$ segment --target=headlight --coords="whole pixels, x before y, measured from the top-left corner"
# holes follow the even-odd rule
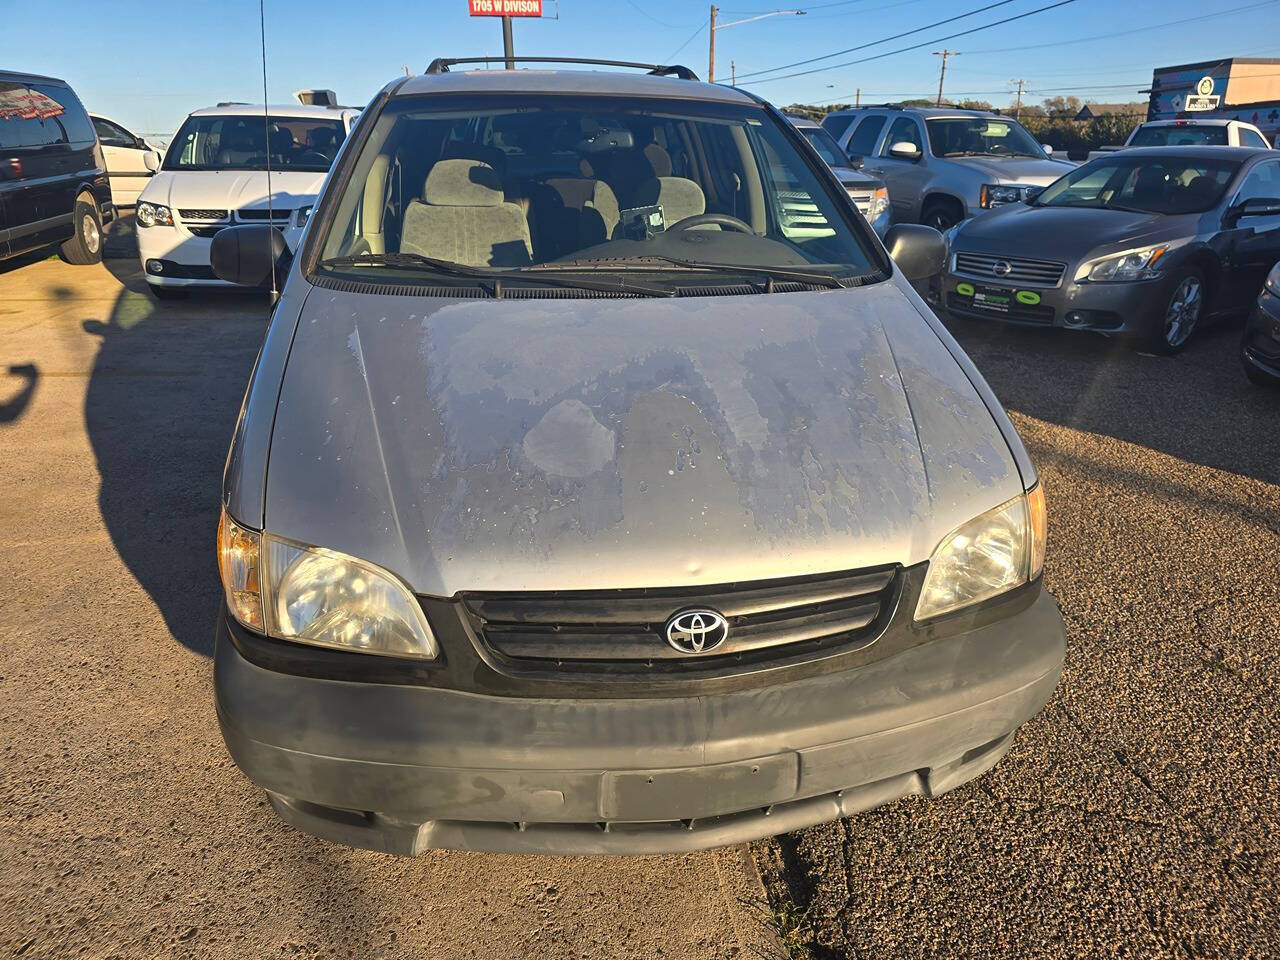
[[[1280,297],[1280,263],[1278,263],[1269,271],[1264,284],[1264,289],[1273,296]]]
[[[137,221],[140,226],[149,227],[156,225],[173,226],[173,221],[171,210],[167,206],[145,202],[139,202],[135,212]]]
[[[1170,248],[1166,245],[1146,248],[1087,262],[1078,269],[1076,275],[1076,281],[1086,279],[1099,282],[1118,281],[1131,281],[1149,278],[1156,275],[1156,263]]]
[[[869,209],[867,216],[868,221],[873,222],[881,216],[889,207],[890,201],[888,191],[886,187],[879,187],[874,192],[871,199]]]
[[[278,638],[317,646],[373,654],[434,660],[439,649],[419,604],[406,586],[391,573],[370,563],[334,551],[301,545],[243,528],[230,519],[224,510],[219,527],[219,564],[229,609],[242,625]]]
[[[980,189],[980,207],[985,208],[991,208],[1006,204],[1019,202],[1025,199],[1027,188],[1023,186],[996,184],[984,184]]]
[[[296,225],[300,228],[305,227],[313,210],[313,205],[307,205],[297,210],[296,219]]]
[[[963,525],[940,542],[931,557],[915,615],[917,621],[928,619],[995,597],[1035,579],[1043,569],[1046,542],[1047,520],[1042,487],[1038,485],[1035,489],[998,506]]]

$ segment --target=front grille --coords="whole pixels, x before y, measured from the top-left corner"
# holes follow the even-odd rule
[[[228,216],[228,210],[224,209],[214,209],[194,208],[192,209],[179,209],[179,214],[182,220],[190,220],[213,221],[226,220]]]
[[[974,307],[972,299],[953,292],[948,294],[946,304],[949,312],[971,318],[1004,320],[1016,323],[1052,326],[1055,314],[1053,307],[1041,305],[1028,305],[1012,301],[1007,311],[984,310]]]
[[[225,225],[207,226],[199,226],[187,224],[187,229],[193,235],[198,237],[210,239],[223,229],[225,229]]]
[[[863,646],[874,640],[892,610],[898,567],[883,568],[782,580],[749,582],[716,586],[622,590],[508,593],[463,593],[460,598],[475,635],[493,652],[516,661],[630,664],[686,670],[728,659],[758,659],[772,655]],[[708,609],[719,613],[729,622],[728,638],[714,650],[695,655],[678,651],[666,642],[665,625],[674,614],[690,609]]]
[[[872,198],[872,193],[856,193],[852,191],[848,191],[849,194],[859,212],[866,216],[870,210]]]
[[[975,253],[957,252],[954,257],[953,272],[1010,285],[1052,287],[1059,285],[1067,265],[1061,262]],[[1006,264],[1009,269],[997,271],[997,264]]]
[[[273,222],[286,221],[291,217],[293,210],[289,209],[275,208],[271,210],[262,208],[258,209],[241,209],[236,211],[237,219],[244,221],[265,221],[269,219]]]

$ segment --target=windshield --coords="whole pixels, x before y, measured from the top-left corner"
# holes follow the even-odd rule
[[[1143,125],[1136,130],[1129,146],[1138,146],[1227,145],[1227,126],[1197,126],[1185,125],[1147,126]]]
[[[1162,214],[1200,213],[1215,207],[1240,165],[1238,161],[1161,156],[1138,158],[1120,156],[1092,161],[1078,168],[1049,186],[1033,202],[1034,206],[1103,208]]]
[[[803,127],[798,128],[820,156],[829,166],[842,167],[849,165],[849,159],[840,149],[836,141],[824,129]]]
[[[269,142],[271,169],[324,172],[329,169],[346,134],[341,120],[271,116],[265,119],[262,115],[206,115],[188,117],[169,147],[163,166],[167,170],[264,170],[267,166]]]
[[[854,221],[772,117],[760,108],[669,99],[497,96],[393,100],[377,120],[337,203],[328,233],[321,241],[321,269],[457,275],[458,269],[502,271],[505,275],[592,270],[592,274],[682,268],[784,268],[830,279],[879,273],[881,260]]]
[[[931,118],[925,121],[932,154],[940,157],[978,155],[991,156],[1022,156],[1045,159],[1044,151],[1027,130],[1013,120],[994,117]]]

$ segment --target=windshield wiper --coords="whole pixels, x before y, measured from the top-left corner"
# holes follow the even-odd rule
[[[826,272],[777,267],[696,261],[658,255],[647,255],[621,258],[591,258],[557,261],[526,268],[522,271],[563,271],[586,270],[603,272],[628,271],[677,270],[704,273],[750,274],[776,280],[813,284],[830,289],[844,289],[844,284],[838,277]]]
[[[557,277],[530,275],[525,272],[530,268],[504,269],[472,266],[412,253],[399,252],[336,257],[320,261],[320,267],[346,267],[355,266],[411,269],[438,273],[446,276],[491,281],[490,286],[484,287],[496,300],[502,297],[503,280],[515,279],[562,288],[576,288],[608,293],[626,293],[646,296],[665,297],[675,296],[675,292],[667,289],[621,281],[614,283],[574,280]]]

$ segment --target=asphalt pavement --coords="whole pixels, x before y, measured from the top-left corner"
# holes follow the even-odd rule
[[[1056,697],[991,773],[937,800],[908,799],[842,822],[742,848],[671,859],[520,858],[438,852],[411,861],[332,846],[287,829],[228,759],[214,719],[209,658],[218,590],[212,550],[222,458],[267,315],[260,298],[234,293],[159,305],[145,293],[125,236],[117,233],[105,266],[71,267],[53,259],[0,264],[0,772],[0,955],[28,958],[467,957],[1274,957],[1280,954],[1280,650],[1280,397],[1249,385],[1236,363],[1237,327],[1208,331],[1179,358],[1142,357],[1102,338],[964,325],[955,330],[1014,416],[1046,483],[1051,523],[1047,581],[1069,626],[1066,672]],[[763,907],[754,862],[764,869],[769,903]]]

